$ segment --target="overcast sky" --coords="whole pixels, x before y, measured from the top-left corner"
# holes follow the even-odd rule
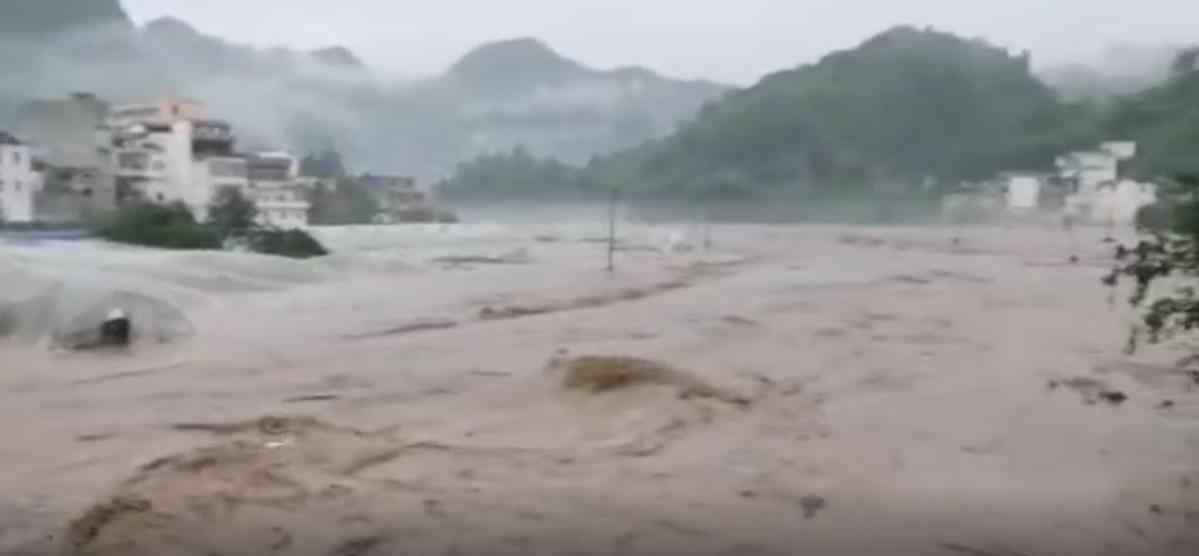
[[[677,77],[701,77],[749,85],[766,73],[812,61],[829,51],[849,47],[886,28],[898,24],[928,25],[968,36],[981,36],[1006,47],[1032,50],[1038,66],[1083,58],[1114,42],[1155,43],[1199,43],[1199,0],[1141,0],[1134,2],[1110,0],[122,0],[133,18],[140,23],[165,15],[175,16],[210,34],[251,45],[308,48],[337,44],[349,47],[380,73],[401,76],[422,76],[440,72],[468,49],[488,40],[526,36],[542,38],[562,54],[600,69],[637,64]]]

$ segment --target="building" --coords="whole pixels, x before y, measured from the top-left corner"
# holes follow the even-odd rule
[[[104,162],[97,150],[97,130],[103,126],[108,116],[109,104],[90,93],[76,93],[64,98],[32,101],[21,106],[16,117],[15,133],[26,142],[39,150],[38,158],[48,165],[61,168],[97,168]]]
[[[1134,222],[1136,212],[1142,207],[1157,201],[1156,185],[1137,182],[1123,178],[1122,165],[1137,155],[1137,143],[1122,141],[1112,141],[1101,144],[1097,150],[1075,152],[1058,158],[1059,179],[1068,185],[1069,194],[1065,197],[1065,210],[1066,214],[1096,223],[1113,224],[1127,224]]]
[[[309,190],[317,186],[317,180],[313,178],[304,178],[300,176],[300,159],[286,152],[263,152],[249,155],[247,159],[249,178],[248,196],[255,204],[260,225],[286,229],[304,228],[308,226],[310,203],[307,195]]]
[[[183,202],[199,220],[207,220],[207,212],[216,192],[225,187],[246,188],[249,184],[247,163],[235,150],[235,137],[229,123],[207,118],[207,110],[201,102],[185,99],[164,99],[150,102],[113,106],[105,125],[108,140],[101,150],[115,174],[117,203],[123,203],[138,199],[153,202]]]
[[[165,97],[147,101],[115,105],[110,108],[107,121],[109,125],[120,127],[138,124],[170,124],[178,121],[197,120],[205,120],[209,117],[206,105],[199,101],[185,98]]]
[[[1136,215],[1139,209],[1157,202],[1157,185],[1130,180],[1120,180],[1102,186],[1093,195],[1085,196],[1078,195],[1068,198],[1066,210],[1067,214],[1084,218],[1096,223],[1125,225],[1135,223]]]
[[[76,93],[61,99],[38,100],[27,103],[20,107],[15,118],[17,133],[31,146],[35,170],[43,175],[43,188],[35,198],[35,210],[38,220],[51,221],[77,221],[115,209],[116,199],[115,177],[98,148],[101,140],[100,132],[106,120],[109,107],[106,102],[89,93]]]
[[[409,177],[365,174],[357,179],[358,186],[372,195],[379,210],[378,222],[386,224],[409,221],[427,214],[435,218],[437,211],[430,204],[429,194],[418,189],[415,178]]]
[[[1042,191],[1044,183],[1044,177],[1038,174],[1024,173],[1009,173],[1003,176],[1005,196],[1008,209],[1013,212],[1024,213],[1032,212],[1040,208]]]
[[[0,131],[0,223],[29,223],[35,221],[34,200],[35,195],[41,188],[41,177],[34,171],[32,155],[30,147],[19,140],[13,135],[7,132]]]
[[[1074,192],[1079,194],[1088,195],[1094,194],[1101,186],[1115,182],[1120,178],[1122,163],[1135,157],[1137,150],[1136,143],[1114,141],[1104,143],[1096,150],[1073,152],[1058,158],[1056,164],[1061,178],[1075,183]]]

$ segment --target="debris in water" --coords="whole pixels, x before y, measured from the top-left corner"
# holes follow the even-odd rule
[[[804,517],[807,519],[814,519],[819,512],[827,508],[827,501],[824,497],[818,496],[805,496],[800,501],[800,505],[804,512]]]
[[[1101,392],[1100,391],[1099,398],[1111,404],[1116,405],[1122,404],[1128,400],[1128,396],[1122,392],[1118,391],[1109,390]]]
[[[100,337],[100,347],[121,347],[128,346],[130,342],[132,326],[129,318],[123,310],[119,308],[115,308],[109,312],[101,326]]]

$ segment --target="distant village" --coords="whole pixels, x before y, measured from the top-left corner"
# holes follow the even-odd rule
[[[1103,143],[1094,149],[1071,152],[1058,157],[1055,162],[1056,173],[1007,172],[987,182],[965,185],[961,193],[949,196],[944,200],[946,212],[962,214],[972,207],[981,213],[1004,214],[1014,217],[1057,216],[1076,222],[1109,225],[1125,225],[1133,223],[1140,208],[1157,203],[1157,185],[1125,178],[1124,166],[1137,155],[1138,146],[1135,142],[1112,141]]]
[[[233,125],[211,117],[203,101],[169,97],[128,104],[112,104],[92,94],[80,93],[60,99],[34,101],[23,107],[11,130],[0,130],[0,224],[70,224],[88,221],[132,202],[183,203],[199,221],[207,220],[210,205],[223,188],[235,188],[256,205],[258,224],[281,229],[300,229],[309,226],[311,193],[317,188],[335,192],[345,181],[304,176],[298,154],[282,150],[239,151]],[[430,194],[418,188],[415,179],[401,176],[365,175],[352,180],[373,197],[380,212],[373,221],[384,224],[428,205]]]
[[[211,117],[203,101],[170,97],[129,104],[111,104],[91,94],[79,93],[60,99],[35,101],[24,107],[10,132],[0,130],[0,224],[68,224],[85,222],[132,202],[184,203],[199,221],[207,220],[209,207],[223,188],[235,188],[256,205],[258,224],[281,229],[298,229],[310,226],[313,191],[336,192],[346,181],[304,176],[298,155],[284,150],[239,151],[232,124]],[[1010,172],[983,183],[964,184],[959,192],[944,196],[941,213],[960,220],[984,220],[997,217],[1060,217],[1076,221],[1111,225],[1132,223],[1139,208],[1157,202],[1157,187],[1125,178],[1122,166],[1137,155],[1136,143],[1115,141],[1057,157],[1055,173]],[[439,214],[431,208],[431,195],[409,177],[366,175],[351,179],[353,184],[373,197],[379,211],[372,223],[394,223],[411,214]]]

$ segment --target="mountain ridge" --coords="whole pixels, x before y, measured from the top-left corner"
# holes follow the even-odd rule
[[[98,30],[86,33],[2,35],[18,44],[19,50],[0,51],[0,70],[17,77],[0,82],[0,118],[25,101],[87,91],[115,100],[179,93],[207,101],[211,113],[234,123],[247,144],[287,148],[303,153],[333,148],[342,150],[348,163],[364,170],[413,174],[431,179],[441,177],[460,162],[485,152],[508,149],[523,144],[536,154],[580,162],[665,135],[730,88],[709,82],[671,80],[645,69],[596,70],[560,54],[543,41],[530,38],[485,42],[464,55],[441,74],[413,82],[391,82],[375,75],[353,51],[338,44],[308,51],[280,47],[263,49],[240,44],[203,32],[181,18],[165,17],[135,27],[123,11],[70,17],[73,24]],[[51,0],[61,7],[79,6],[82,0]],[[115,28],[97,22],[123,21]]]

